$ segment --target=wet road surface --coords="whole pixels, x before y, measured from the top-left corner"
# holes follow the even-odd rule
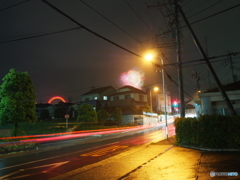
[[[99,137],[91,138],[79,144],[74,145],[66,147],[58,148],[57,147],[51,150],[41,152],[37,152],[13,157],[3,158],[0,161],[0,179],[25,179],[23,180],[32,179],[47,179],[90,164],[97,162],[133,148],[142,144],[154,141],[158,141],[165,138],[165,130],[159,127],[160,128],[154,128],[150,130],[138,133],[123,137],[116,136],[115,138],[111,137],[113,139],[108,139],[108,137]],[[173,125],[168,126],[173,128]],[[48,144],[49,146],[52,144]]]

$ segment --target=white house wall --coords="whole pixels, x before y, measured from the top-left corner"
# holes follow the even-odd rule
[[[134,100],[139,101],[140,101],[140,100],[139,96],[142,95],[143,97],[143,101],[140,102],[147,102],[148,101],[147,97],[148,96],[144,94],[140,94],[136,93],[134,99]]]
[[[109,96],[116,92],[116,90],[111,88],[108,89],[104,91],[99,94],[99,98],[100,100],[104,100],[103,97],[103,96],[107,96],[108,100],[110,99]]]
[[[82,96],[83,100],[82,98],[82,101],[86,101],[86,99],[91,100],[95,100],[94,97],[98,97],[96,98],[99,99],[99,97],[97,93],[95,94],[91,94]]]
[[[160,120],[158,116],[157,116],[141,115],[127,115],[123,116],[123,123],[121,124],[137,123],[139,125],[151,125],[156,124],[160,122]],[[136,120],[133,119],[136,118]]]
[[[160,118],[159,120],[158,116],[151,116],[145,115],[143,121],[143,125],[149,125],[156,124],[160,122]]]
[[[224,101],[222,95],[221,96],[220,92],[210,92],[208,93],[203,93],[199,94],[199,95],[201,102],[201,108],[196,109],[196,112],[198,112],[202,114],[214,114],[217,112],[223,111],[227,109],[228,109],[227,106],[226,102]],[[238,91],[228,91],[226,92],[229,98],[232,103],[234,108],[238,111],[239,111],[240,107],[240,90],[236,90]],[[199,99],[197,98],[196,98],[193,100],[197,103],[199,103]]]

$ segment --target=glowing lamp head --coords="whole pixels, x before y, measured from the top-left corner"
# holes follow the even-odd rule
[[[154,87],[153,89],[154,91],[158,91],[160,89],[158,87]]]
[[[145,54],[145,58],[147,61],[151,61],[153,59],[153,55],[151,54],[147,54],[146,56]]]

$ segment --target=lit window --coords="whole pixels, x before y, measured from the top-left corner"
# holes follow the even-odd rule
[[[103,96],[103,100],[107,100],[109,98],[107,96]]]
[[[97,100],[98,98],[99,97],[94,97],[94,100]]]

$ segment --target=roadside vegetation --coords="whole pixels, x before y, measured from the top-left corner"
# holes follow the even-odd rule
[[[9,73],[7,73],[3,79],[3,82],[0,87],[0,125],[9,124],[13,124],[14,126],[12,133],[15,136],[17,136],[19,131],[19,124],[25,122],[29,123],[33,123],[37,121],[36,111],[35,104],[36,97],[35,96],[35,92],[31,78],[28,72],[21,72],[17,71],[14,69],[10,69]]]
[[[42,120],[38,121],[34,124],[24,123],[19,124],[19,128],[22,131],[18,132],[18,136],[23,136],[23,138],[12,139],[8,139],[7,137],[0,136],[0,145],[3,144],[0,147],[0,155],[3,154],[7,154],[16,152],[20,152],[29,149],[36,149],[38,144],[34,143],[19,143],[20,140],[28,139],[35,138],[33,137],[24,138],[24,136],[35,135],[44,135],[44,133],[47,137],[49,134],[72,132],[73,131],[92,130],[99,129],[99,130],[103,129],[116,128],[132,126],[136,126],[136,124],[118,125],[115,123],[106,120],[104,124],[96,122],[97,123],[85,122],[78,122],[74,119],[72,119],[68,120],[68,128],[66,128],[66,121],[65,119],[61,119],[57,120]],[[5,129],[8,128],[9,130],[9,135],[12,135],[12,131],[14,131],[10,129],[13,128],[14,130],[14,125],[9,124],[5,124],[7,125],[1,127],[0,131],[1,133],[1,129]],[[4,142],[5,145],[3,145]]]
[[[79,106],[77,112],[78,116],[73,119],[72,115],[74,111],[73,107],[68,107],[63,103],[59,103],[53,115],[50,114],[48,109],[43,109],[40,113],[39,117],[37,116],[36,105],[36,98],[33,83],[28,72],[20,72],[14,69],[10,69],[9,73],[6,74],[3,79],[3,83],[0,85],[0,153],[14,151],[34,147],[37,145],[33,143],[23,143],[21,140],[28,138],[34,138],[34,136],[28,137],[23,136],[36,135],[44,135],[49,136],[49,134],[59,133],[63,133],[82,130],[104,129],[115,128],[124,126],[132,126],[137,124],[123,125],[122,113],[122,109],[117,107],[113,109],[109,108],[105,108],[101,109],[96,112],[92,106],[88,104],[83,104]],[[5,138],[1,131],[1,129],[7,129],[8,133]],[[65,114],[69,114],[70,118],[66,127],[66,119],[64,118]],[[8,138],[8,136],[12,137],[14,138]],[[21,139],[17,137],[22,136]]]
[[[218,148],[216,149],[225,148],[233,148],[240,149],[240,116],[234,116],[212,115],[203,115],[198,118],[176,118],[174,124],[176,128],[176,138],[177,144],[182,145],[192,146],[206,148]]]

